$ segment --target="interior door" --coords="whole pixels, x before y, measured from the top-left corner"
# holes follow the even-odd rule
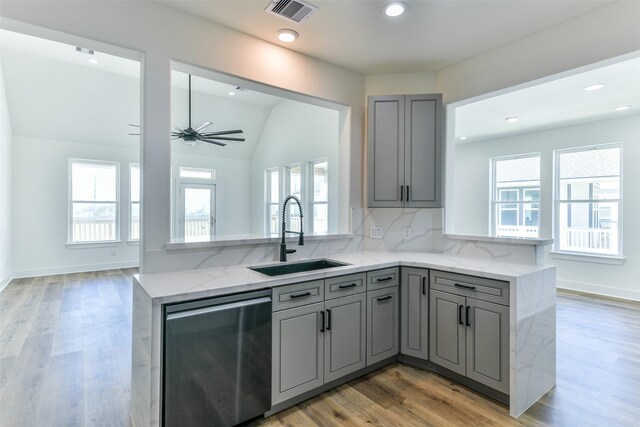
[[[206,184],[182,182],[179,186],[179,203],[180,209],[178,219],[178,237],[183,238],[188,241],[210,240],[215,234],[215,184]]]

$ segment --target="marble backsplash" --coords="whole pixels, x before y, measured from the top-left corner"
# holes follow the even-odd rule
[[[296,249],[296,253],[288,256],[289,261],[314,257],[326,257],[335,254],[360,251],[429,252],[473,258],[511,262],[521,264],[536,264],[536,246],[448,239],[443,237],[443,209],[394,208],[352,208],[352,237],[330,237],[320,240],[307,240],[304,246],[298,246],[292,238],[290,248]],[[261,243],[244,245],[220,246],[203,249],[189,249],[150,251],[145,252],[145,272],[149,273],[207,268],[232,265],[271,262],[277,262],[279,255],[279,245],[272,243]],[[383,233],[380,239],[370,239],[370,230],[371,226],[382,227]],[[404,227],[411,227],[411,238],[404,240],[403,231]]]

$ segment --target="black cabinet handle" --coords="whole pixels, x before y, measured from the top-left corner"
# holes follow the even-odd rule
[[[462,317],[463,310],[464,306],[463,305],[459,305],[458,310],[458,317],[459,325],[463,325],[464,323]]]
[[[406,199],[408,203],[410,200],[409,191],[409,187],[407,184],[406,189]]]
[[[327,309],[326,311],[327,313],[327,323],[326,330],[329,331],[331,330],[331,310]]]
[[[350,283],[352,284],[340,285],[339,284],[339,289],[345,289],[355,287],[357,286],[357,283]]]
[[[425,295],[426,295],[426,276],[423,276],[422,281],[422,294]]]
[[[393,280],[393,276],[389,276],[382,278],[377,278],[375,283],[386,282]]]
[[[292,299],[299,298],[312,295],[310,294],[312,293],[308,291],[303,293],[297,294],[291,294],[290,297]]]
[[[325,315],[324,311],[320,311],[321,315],[321,327],[320,331],[323,332],[325,332]]]
[[[477,288],[474,286],[464,285],[457,283],[455,283],[454,286],[457,287],[471,290],[475,290]]]
[[[388,295],[384,297],[380,297],[376,298],[378,302],[379,301],[383,301],[388,300],[392,298],[392,295]]]
[[[404,186],[401,185],[400,188],[401,192],[401,196],[400,198],[402,203],[403,199],[404,191]]]
[[[465,318],[466,316],[466,326],[471,326],[470,319],[470,306],[467,306],[466,309]]]

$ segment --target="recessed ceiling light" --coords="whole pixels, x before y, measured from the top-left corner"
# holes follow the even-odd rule
[[[615,108],[614,110],[617,111],[623,111],[627,110],[631,108],[629,105],[624,105],[626,106],[620,106]]]
[[[603,88],[604,86],[605,88],[605,84],[598,83],[600,84],[592,84],[585,87],[584,88],[585,91],[595,91]]]
[[[230,91],[229,90],[228,95],[233,96],[236,94],[234,91]]]
[[[298,38],[299,34],[295,31],[291,29],[281,29],[276,33],[278,33],[278,37],[280,41],[287,43],[293,42],[294,41]]]
[[[506,121],[512,123],[512,122],[516,122],[518,119],[518,117],[514,116],[510,117],[505,118]]]
[[[383,13],[390,17],[396,17],[402,15],[408,8],[406,4],[401,2],[392,2],[386,4],[383,8]]]
[[[457,139],[462,140],[466,140],[469,138],[465,136],[462,136]]]
[[[88,62],[92,64],[97,64],[98,62],[98,60],[94,58],[90,58],[89,60],[88,58]]]

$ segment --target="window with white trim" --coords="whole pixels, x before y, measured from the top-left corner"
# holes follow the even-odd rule
[[[540,154],[535,154],[510,157],[492,158],[492,223],[493,235],[501,237],[519,237],[534,238],[539,236],[540,206]]]
[[[596,255],[621,256],[622,249],[621,234],[622,227],[621,208],[622,199],[621,186],[621,144],[608,144],[598,146],[582,147],[578,149],[560,150],[555,151],[556,172],[555,177],[555,250],[563,252]]]
[[[113,242],[119,240],[119,193],[118,188],[119,164],[115,162],[88,160],[69,159],[69,218],[68,241],[72,243]]]
[[[314,234],[326,235],[328,232],[328,217],[329,213],[328,208],[328,163],[326,159],[310,162],[310,169],[312,177],[311,182],[311,209],[312,227]]]
[[[129,176],[130,182],[130,198],[129,221],[129,240],[136,241],[140,239],[140,168],[139,164],[130,164],[129,167],[130,172]]]
[[[279,211],[280,199],[279,195],[280,191],[280,186],[279,171],[277,167],[276,168],[266,170],[266,230],[267,234],[273,234],[277,235],[279,232],[279,227],[280,223],[279,218]]]
[[[179,167],[179,174],[180,178],[202,179],[207,180],[215,180],[216,176],[216,170],[214,169],[203,168],[185,167]]]
[[[293,164],[295,165],[290,165],[285,168],[286,174],[286,195],[293,195],[300,199],[304,207],[304,202],[302,194],[302,169],[300,164]],[[287,230],[298,231],[300,228],[300,214],[298,206],[295,202],[290,202],[288,205],[288,214],[286,220]]]

